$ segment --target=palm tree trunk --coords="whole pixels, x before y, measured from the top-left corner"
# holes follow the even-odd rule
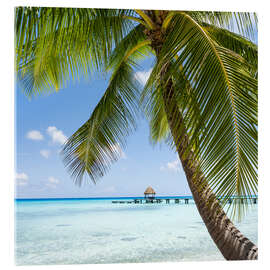
[[[258,247],[242,234],[234,225],[224,212],[214,194],[207,184],[200,185],[204,179],[202,172],[198,169],[198,163],[194,158],[194,154],[191,150],[188,154],[184,154],[189,147],[189,140],[185,128],[174,128],[183,123],[183,117],[177,106],[173,97],[174,93],[172,82],[169,82],[163,94],[165,109],[169,125],[175,144],[177,147],[177,152],[182,164],[194,200],[198,210],[213,240],[226,260],[255,260],[258,256]],[[173,119],[177,119],[177,124]]]
[[[181,162],[191,191],[197,208],[206,226],[209,233],[225,259],[230,260],[256,260],[258,256],[258,247],[247,238],[238,230],[227,216],[220,205],[215,195],[210,188],[205,180],[203,173],[200,171],[199,166],[194,154],[191,149],[187,132],[184,126],[184,122],[183,117],[177,106],[175,96],[172,80],[169,80],[167,83],[163,82],[163,78],[170,64],[163,66],[160,76],[160,80],[163,85],[163,99],[168,122],[178,155]],[[164,37],[161,28],[162,22],[167,12],[160,12],[160,21],[158,22],[152,11],[146,11],[146,14],[151,17],[152,20],[155,24],[155,29],[150,30],[146,29],[144,31],[146,35],[151,42],[151,46],[156,53],[158,59],[159,54],[163,45]]]

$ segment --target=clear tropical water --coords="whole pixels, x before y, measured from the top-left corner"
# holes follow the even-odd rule
[[[98,200],[71,200],[66,199],[62,200],[15,200],[15,260],[17,265],[73,264],[121,263],[181,261],[224,260],[222,256],[212,241],[197,211],[196,207],[191,200],[187,206],[183,203],[177,204],[172,203],[168,204],[112,204],[110,199]],[[257,205],[255,205],[240,224],[235,222],[238,228],[250,239],[257,244]]]

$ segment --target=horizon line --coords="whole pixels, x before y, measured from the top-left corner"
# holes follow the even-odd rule
[[[146,198],[143,196],[109,196],[107,197],[53,197],[35,198],[14,198],[14,200],[76,200],[80,199],[84,200],[91,199],[113,199],[120,198],[124,199],[135,198]],[[154,196],[157,198],[169,198],[169,197],[173,198],[180,197],[184,198],[186,197],[194,199],[192,195],[162,195],[160,196]],[[234,195],[230,197],[240,197],[251,198],[255,197],[258,198],[258,195],[252,194],[254,195],[248,196],[240,196]]]

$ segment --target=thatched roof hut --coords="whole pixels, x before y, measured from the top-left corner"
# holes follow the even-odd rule
[[[146,199],[147,198],[154,198],[156,193],[155,193],[154,189],[150,186],[148,187],[147,188],[144,193]]]
[[[147,188],[144,193],[145,194],[156,194],[152,187],[151,186],[147,187]]]

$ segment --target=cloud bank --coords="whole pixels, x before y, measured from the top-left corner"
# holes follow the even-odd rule
[[[165,165],[162,165],[160,168],[161,171],[169,171],[173,172],[177,173],[175,172],[180,172],[180,163],[179,159],[177,159],[171,162],[169,162]]]
[[[36,130],[33,130],[29,131],[26,135],[27,138],[33,140],[42,140],[44,139],[43,135],[38,131]]]
[[[60,145],[64,144],[67,140],[67,138],[61,130],[59,130],[54,126],[50,126],[47,128],[47,132],[50,137],[51,137],[53,142],[56,143],[60,144]]]
[[[52,176],[51,175],[48,179],[48,183],[46,183],[46,187],[47,186],[51,188],[56,188],[58,183],[61,182],[59,180]]]
[[[23,172],[21,173],[15,173],[15,176],[16,184],[20,186],[24,186],[28,184],[28,178],[29,178],[27,174]]]

